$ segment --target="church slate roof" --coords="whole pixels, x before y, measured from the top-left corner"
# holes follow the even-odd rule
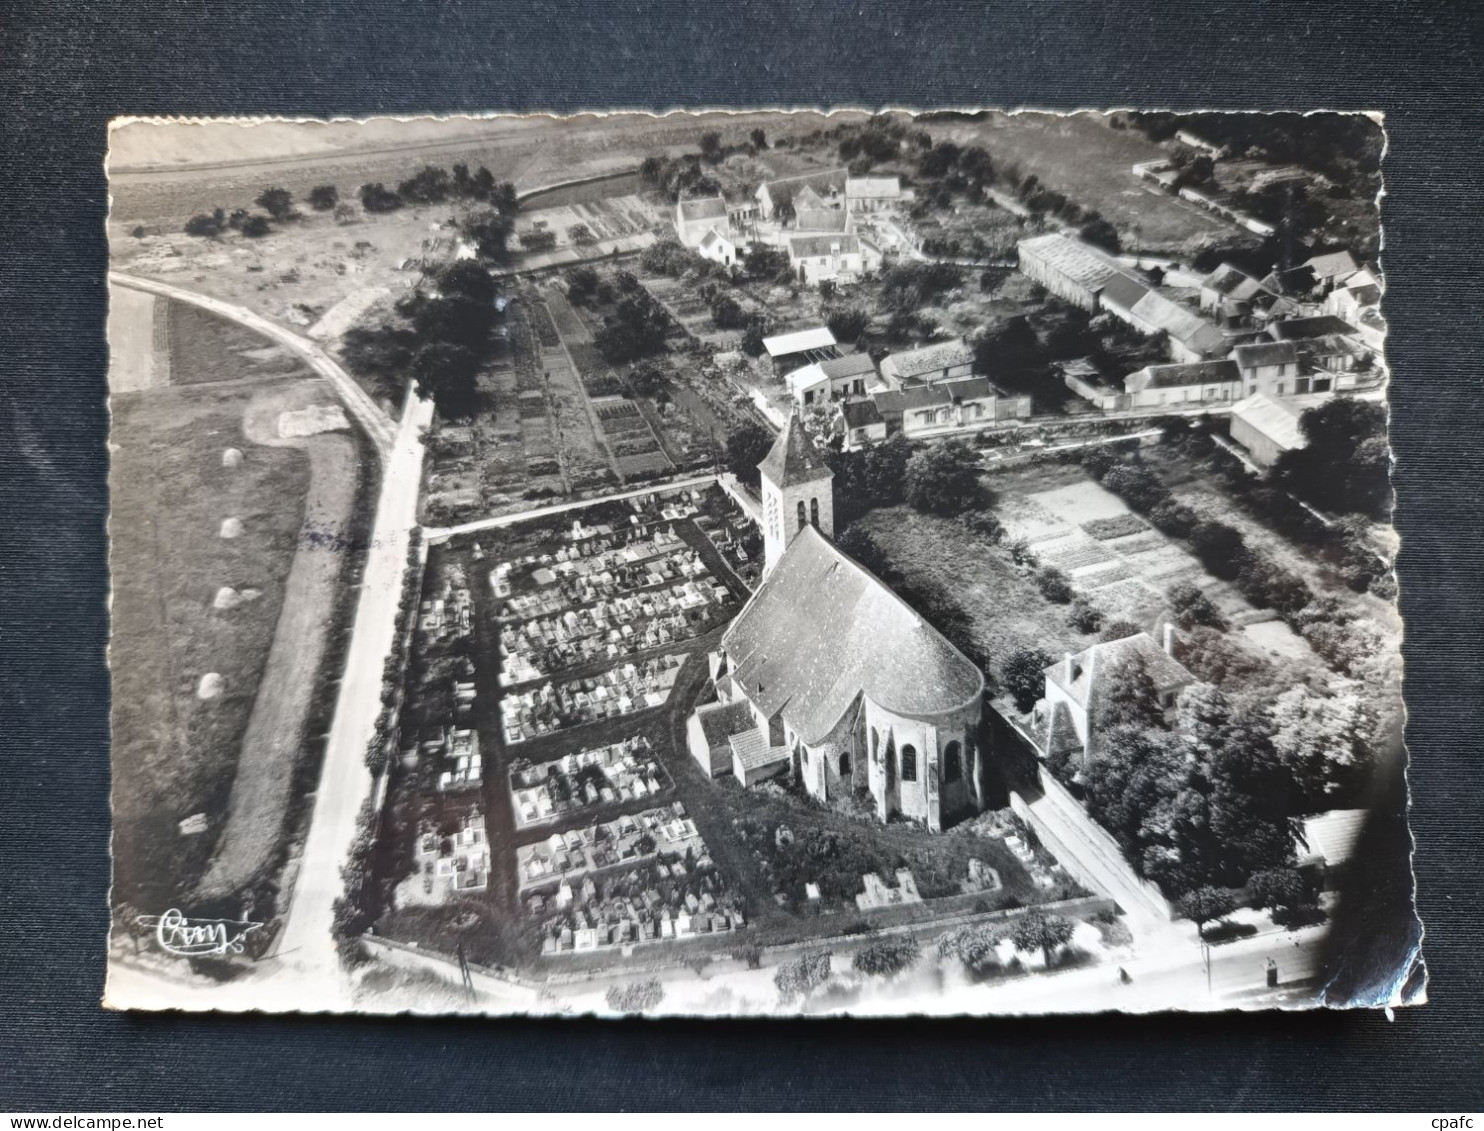
[[[722,644],[734,664],[734,678],[749,699],[770,716],[780,711],[784,720],[808,745],[816,745],[832,731],[862,694],[887,711],[910,717],[933,717],[963,708],[981,696],[985,682],[980,671],[893,592],[811,526],[806,526],[792,541],[776,566],[729,628]]]
[[[759,467],[765,477],[780,487],[792,484],[833,478],[833,474],[822,455],[808,435],[796,414],[791,414],[786,421],[783,429]]]

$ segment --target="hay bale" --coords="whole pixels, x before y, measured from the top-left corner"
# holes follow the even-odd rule
[[[236,517],[230,517],[222,521],[220,529],[220,537],[224,539],[235,539],[243,533],[243,525],[240,519]]]
[[[219,697],[224,689],[224,679],[219,673],[209,672],[202,676],[198,684],[196,695],[199,700],[209,700]]]
[[[244,460],[243,452],[237,448],[228,448],[223,451],[221,458],[221,463],[223,467],[230,468],[240,467]]]
[[[213,601],[213,608],[220,610],[233,609],[242,603],[243,598],[235,589],[229,586],[222,586],[217,592]]]

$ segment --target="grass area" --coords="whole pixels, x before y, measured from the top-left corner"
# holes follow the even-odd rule
[[[244,445],[241,416],[258,387],[236,385],[169,390],[115,398],[110,481],[114,625],[111,643],[116,898],[143,907],[165,906],[193,889],[214,846],[233,778],[241,741],[277,622],[285,581],[298,544],[310,464],[302,450]],[[213,609],[213,596],[223,585],[257,590],[259,596],[232,610]],[[219,672],[226,684],[219,699],[197,700],[197,682],[207,672]],[[212,825],[207,833],[186,838],[177,831],[178,821],[204,811]],[[238,516],[252,535],[229,540],[217,536],[226,516]],[[249,456],[238,469],[221,467],[222,449],[243,444]]]
[[[874,510],[859,521],[909,587],[922,585],[946,591],[965,614],[975,643],[989,662],[988,674],[993,675],[1010,655],[1022,648],[1039,647],[1055,655],[1064,650],[1078,651],[1095,641],[1095,635],[1079,633],[1067,623],[1066,606],[1055,605],[1042,596],[1029,571],[1015,564],[1007,550],[967,530],[955,520],[920,513],[905,505]]]

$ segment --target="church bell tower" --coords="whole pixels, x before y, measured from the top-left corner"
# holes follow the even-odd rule
[[[829,538],[833,536],[833,473],[806,431],[796,412],[789,416],[775,443],[760,465],[765,559],[764,575],[771,573],[791,540],[807,525],[812,525]]]

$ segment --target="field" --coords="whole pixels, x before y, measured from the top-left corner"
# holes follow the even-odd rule
[[[1166,156],[1166,151],[1135,130],[1114,130],[1093,114],[1063,116],[1032,112],[1009,115],[986,115],[978,121],[938,121],[928,126],[933,135],[964,145],[977,144],[985,146],[998,170],[1014,165],[1088,209],[1098,211],[1127,236],[1137,230],[1140,249],[1189,254],[1205,246],[1233,244],[1247,237],[1239,228],[1186,202],[1141,184],[1130,171],[1132,165]]]
[[[112,643],[116,900],[149,910],[196,895],[221,840],[229,807],[249,813],[246,796],[232,801],[235,780],[251,792],[251,781],[277,781],[286,795],[301,754],[300,736],[314,710],[320,661],[331,642],[337,600],[325,585],[345,567],[344,541],[337,552],[300,553],[306,521],[320,534],[347,536],[360,474],[358,446],[344,433],[280,442],[274,429],[280,410],[334,402],[329,387],[289,368],[270,350],[253,357],[252,335],[162,300],[152,315],[177,324],[199,317],[199,350],[172,358],[163,369],[184,383],[114,395],[110,485],[114,629]],[[288,807],[286,796],[240,822],[230,850],[232,877],[246,881],[271,861]],[[198,698],[204,676],[220,677],[215,697]],[[239,466],[223,466],[223,452],[235,446],[244,454]],[[204,831],[181,832],[180,821],[201,814]],[[265,678],[274,680],[285,694],[256,695]],[[267,667],[278,634],[285,663]],[[241,524],[235,537],[221,536],[228,519]],[[214,360],[203,350],[206,342],[219,349]]]

